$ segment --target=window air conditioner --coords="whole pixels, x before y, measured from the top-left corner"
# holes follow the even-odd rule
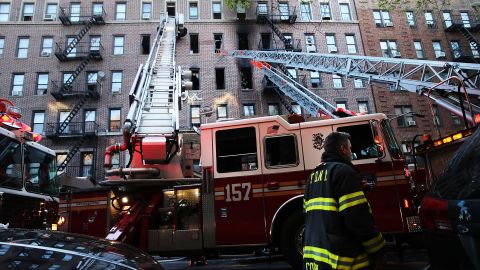
[[[44,16],[44,20],[47,21],[51,21],[55,20],[55,15],[53,14],[45,14]]]
[[[445,52],[441,51],[440,52],[436,52],[436,58],[444,58],[446,56]]]
[[[384,26],[387,27],[393,27],[393,23],[391,22],[384,22]]]
[[[408,126],[416,126],[416,121],[412,120],[409,120],[407,123]]]
[[[12,96],[22,96],[22,91],[12,91]]]
[[[336,46],[330,46],[329,48],[329,52],[337,52],[338,50]]]
[[[41,53],[41,57],[50,57],[51,54],[49,53],[51,52],[43,51]]]
[[[316,47],[313,45],[307,45],[306,49],[307,53],[315,53],[316,51]]]
[[[150,14],[149,13],[145,13],[142,15],[142,19],[146,20],[150,19]]]
[[[401,53],[398,51],[392,51],[392,56],[395,57],[401,57]]]

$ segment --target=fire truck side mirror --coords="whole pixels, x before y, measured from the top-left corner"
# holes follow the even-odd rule
[[[362,173],[360,174],[361,182],[361,186],[363,191],[366,192],[373,192],[375,189],[377,181],[376,177],[374,173]]]
[[[190,70],[183,70],[181,74],[181,84],[182,92],[186,90],[192,90],[193,86],[192,77],[192,71]]]

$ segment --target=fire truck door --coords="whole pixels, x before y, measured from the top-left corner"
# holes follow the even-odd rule
[[[215,202],[216,242],[217,246],[228,245],[235,245],[258,244],[266,243],[266,234],[264,216],[264,204],[263,200],[260,149],[260,143],[258,125],[252,124],[238,127],[219,130],[214,131],[214,174]]]

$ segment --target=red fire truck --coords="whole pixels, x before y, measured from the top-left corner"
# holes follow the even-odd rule
[[[43,229],[56,229],[58,209],[58,189],[55,179],[56,172],[55,167],[55,152],[37,143],[41,140],[41,134],[31,132],[31,127],[20,121],[21,116],[20,111],[12,102],[6,99],[0,99],[0,222],[3,227]]]

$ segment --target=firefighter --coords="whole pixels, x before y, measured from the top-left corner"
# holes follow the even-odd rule
[[[381,250],[385,244],[385,240],[375,227],[373,217],[368,203],[361,188],[358,171],[351,162],[352,157],[350,135],[342,132],[333,132],[326,137],[324,144],[324,151],[321,164],[315,168],[308,179],[304,199],[304,209],[306,214],[303,265],[303,270],[336,269],[374,269],[374,264],[380,264]]]

